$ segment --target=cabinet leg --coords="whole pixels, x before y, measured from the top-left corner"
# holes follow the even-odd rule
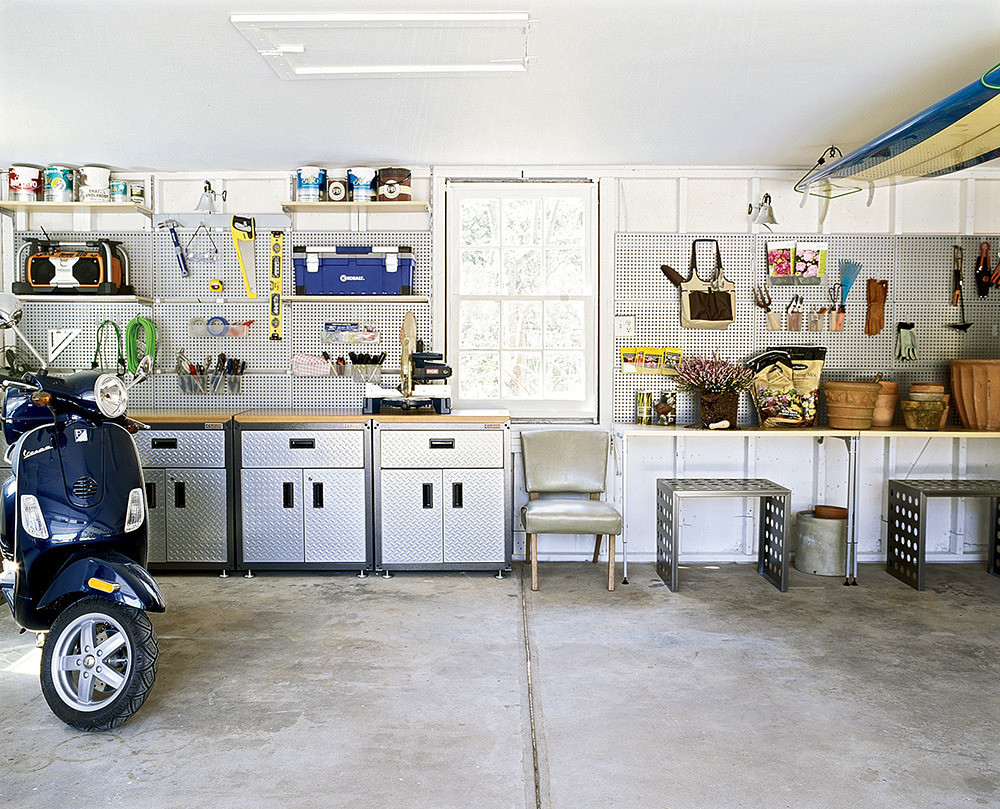
[[[250,579],[254,578],[252,571],[248,569],[246,572],[245,577],[246,579]]]
[[[224,579],[229,577],[227,572],[224,568],[223,570],[220,574],[219,577]]]
[[[387,579],[393,578],[393,574],[387,569],[383,571],[382,578]]]
[[[502,580],[504,579],[504,573],[503,569],[499,569],[497,574],[495,578]]]
[[[361,578],[366,578],[367,574],[365,570],[361,569],[356,577]]]

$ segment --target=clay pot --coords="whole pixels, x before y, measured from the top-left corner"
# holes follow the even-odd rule
[[[846,519],[848,513],[846,508],[837,506],[825,505],[816,505],[814,508],[814,516],[818,519]]]
[[[945,408],[940,422],[939,429],[944,429],[947,425],[950,409],[950,394],[944,394],[943,401]]]
[[[901,405],[906,427],[911,430],[934,431],[940,429],[940,424],[945,413],[946,405],[940,401],[935,402],[904,400]]]
[[[823,388],[826,399],[828,422],[829,426],[836,429],[853,429],[862,430],[871,428],[874,408],[882,386],[877,382],[851,382],[823,381]]]
[[[926,393],[943,394],[945,390],[945,385],[937,383],[913,382],[910,386],[910,393]]]
[[[951,387],[955,405],[962,423],[966,428],[974,430],[1000,430],[1000,359],[964,359],[950,361],[951,373]]]
[[[881,389],[876,401],[872,419],[872,427],[888,427],[892,425],[898,398],[898,383],[882,381],[880,383]]]

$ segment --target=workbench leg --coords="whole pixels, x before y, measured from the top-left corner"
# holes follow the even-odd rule
[[[608,553],[609,557],[608,580],[608,590],[612,592],[615,588],[615,554],[616,536],[613,534],[608,534]]]

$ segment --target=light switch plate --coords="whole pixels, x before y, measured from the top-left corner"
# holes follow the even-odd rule
[[[635,316],[615,316],[615,337],[634,337],[636,333]]]

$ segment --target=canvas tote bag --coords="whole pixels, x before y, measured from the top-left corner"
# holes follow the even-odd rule
[[[695,239],[692,244],[688,278],[682,280],[680,287],[680,319],[682,328],[721,330],[726,328],[735,321],[735,285],[724,276],[719,245],[716,239]],[[697,249],[699,243],[712,243],[715,248],[715,266],[706,282],[698,272]]]

